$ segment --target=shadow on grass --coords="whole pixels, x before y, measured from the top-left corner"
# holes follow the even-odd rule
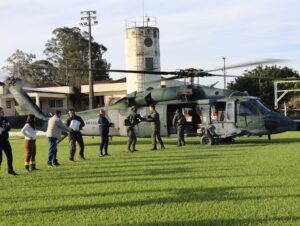
[[[139,194],[143,193],[147,194],[152,193],[151,198],[139,199],[138,201],[134,195],[135,200],[123,201],[120,199],[114,199],[116,202],[86,204],[68,205],[47,206],[38,208],[30,207],[21,210],[7,211],[1,211],[1,216],[30,215],[60,212],[67,211],[81,211],[97,209],[101,210],[113,208],[130,207],[141,207],[151,205],[158,205],[160,209],[165,205],[172,203],[198,203],[216,201],[240,201],[265,199],[270,200],[292,198],[299,198],[300,195],[272,195],[268,194],[264,195],[243,195],[239,189],[257,189],[264,190],[268,188],[274,188],[283,187],[274,185],[275,186],[245,186],[235,187],[229,186],[225,187],[221,187],[201,188],[203,187],[187,188],[161,189],[153,190],[143,190],[119,192],[103,192],[88,194],[58,195],[54,197],[49,197],[45,196],[40,198],[46,199],[60,198],[60,199],[76,197],[87,198],[93,198],[92,202],[96,202],[100,201],[102,196],[112,195]],[[168,193],[168,197],[160,197],[161,193]],[[257,192],[252,193],[256,194]]]
[[[288,226],[289,225],[291,225],[295,222],[292,221],[299,221],[300,217],[298,216],[287,216],[283,217],[275,217],[257,218],[235,219],[218,219],[196,220],[189,220],[181,221],[183,220],[173,221],[161,221],[147,222],[143,222],[143,226],[186,226],[207,226],[224,225],[222,226],[229,225],[258,225],[263,224],[261,225],[268,224],[274,222],[278,223],[289,222]],[[135,224],[125,224],[128,226],[132,226],[141,225],[137,223]]]

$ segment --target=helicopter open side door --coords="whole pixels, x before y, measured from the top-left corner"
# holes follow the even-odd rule
[[[212,136],[222,138],[224,138],[232,136],[236,133],[235,130],[235,125],[236,119],[235,115],[236,109],[234,100],[230,101],[224,99],[222,100],[217,100],[211,103],[210,106],[210,123],[208,127],[207,128]]]

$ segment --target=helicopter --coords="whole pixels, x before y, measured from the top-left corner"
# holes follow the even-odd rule
[[[177,109],[181,110],[187,119],[186,134],[192,136],[199,136],[201,144],[206,145],[218,144],[222,141],[232,141],[234,137],[243,136],[256,136],[269,135],[289,131],[293,131],[297,130],[297,124],[289,118],[279,113],[273,111],[265,105],[259,97],[251,96],[244,92],[215,88],[214,85],[210,86],[198,86],[193,84],[194,77],[224,76],[210,73],[221,69],[219,68],[211,70],[207,71],[195,69],[189,69],[169,72],[142,70],[138,71],[132,70],[101,70],[107,72],[141,73],[167,75],[174,75],[171,77],[161,79],[164,81],[183,78],[191,78],[192,83],[188,85],[184,85],[176,87],[170,87],[150,88],[142,92],[136,92],[130,93],[121,99],[107,106],[106,109],[109,120],[114,123],[115,127],[110,130],[110,136],[127,136],[126,127],[123,122],[130,113],[131,107],[136,106],[143,117],[149,114],[148,106],[156,105],[156,109],[159,113],[161,118],[161,136],[171,136],[175,133],[175,129],[172,123],[173,118]],[[36,105],[22,88],[22,81],[17,78],[11,77],[4,82],[19,105],[18,108],[20,115],[34,114],[36,117],[37,130],[45,131],[47,127],[47,123],[49,116],[45,115],[40,108]],[[86,125],[82,130],[82,134],[88,136],[99,136],[98,119],[99,108],[75,113],[82,117]],[[147,137],[151,136],[151,129],[149,123],[142,122],[136,126],[136,134],[140,137]],[[279,60],[268,59],[262,61],[246,63],[227,67],[227,69],[273,62],[278,62]],[[228,75],[228,77],[238,77]],[[62,117],[66,120],[66,115]]]

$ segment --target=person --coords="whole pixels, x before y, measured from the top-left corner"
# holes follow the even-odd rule
[[[110,128],[113,124],[109,122],[107,118],[105,116],[106,113],[104,109],[100,109],[99,115],[99,119],[98,121],[100,134],[101,138],[100,151],[100,157],[109,156],[108,152],[109,134],[109,126]]]
[[[70,109],[68,112],[68,118],[66,121],[66,126],[69,127],[70,130],[69,135],[70,151],[69,160],[73,162],[74,162],[74,158],[76,150],[76,141],[79,145],[80,149],[79,153],[79,157],[81,160],[85,160],[84,151],[84,143],[82,135],[80,131],[85,125],[85,124],[82,118],[79,116],[75,114],[75,110],[74,109]]]
[[[27,116],[27,118],[24,126],[21,131],[21,132],[25,137],[24,141],[25,155],[24,163],[25,167],[25,172],[28,173],[37,169],[36,166],[35,158],[36,154],[36,140],[37,134],[35,128],[35,122],[34,124],[35,116],[31,114]]]
[[[150,114],[148,117],[148,121],[151,122],[152,134],[152,145],[153,145],[151,150],[157,150],[157,140],[158,140],[161,146],[161,149],[165,149],[165,147],[160,135],[160,121],[159,114],[156,110],[154,105],[150,106]]]
[[[177,146],[184,146],[185,144],[184,135],[184,131],[186,123],[186,121],[185,117],[182,113],[182,111],[181,109],[177,109],[175,115],[173,119],[173,126],[178,128],[177,129],[178,142]]]
[[[6,156],[7,160],[8,174],[13,175],[17,175],[13,169],[13,160],[12,149],[9,140],[9,132],[11,127],[9,122],[5,115],[4,111],[2,107],[0,107],[0,165],[1,167],[2,159],[2,150],[3,150]]]
[[[53,116],[48,120],[48,126],[46,134],[47,138],[48,136],[49,148],[48,157],[48,161],[47,163],[48,167],[57,166],[59,166],[60,165],[57,159],[57,143],[59,139],[61,136],[62,131],[67,133],[70,130],[65,125],[60,118],[61,118],[61,111],[59,110],[57,110]]]
[[[132,113],[125,119],[125,123],[124,123],[127,128],[128,144],[128,148],[126,149],[130,152],[132,152],[137,151],[136,146],[137,140],[134,128],[135,128],[136,125],[142,121],[146,121],[145,120],[141,115],[137,113],[138,108],[135,106],[134,105],[131,109]]]

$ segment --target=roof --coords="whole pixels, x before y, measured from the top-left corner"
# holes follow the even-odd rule
[[[54,81],[53,82],[45,83],[46,84],[37,85],[36,88],[41,88],[52,87],[56,87],[67,86],[65,84]]]
[[[94,84],[100,84],[115,83],[125,83],[126,81],[126,77],[116,80],[104,80],[94,81]]]

